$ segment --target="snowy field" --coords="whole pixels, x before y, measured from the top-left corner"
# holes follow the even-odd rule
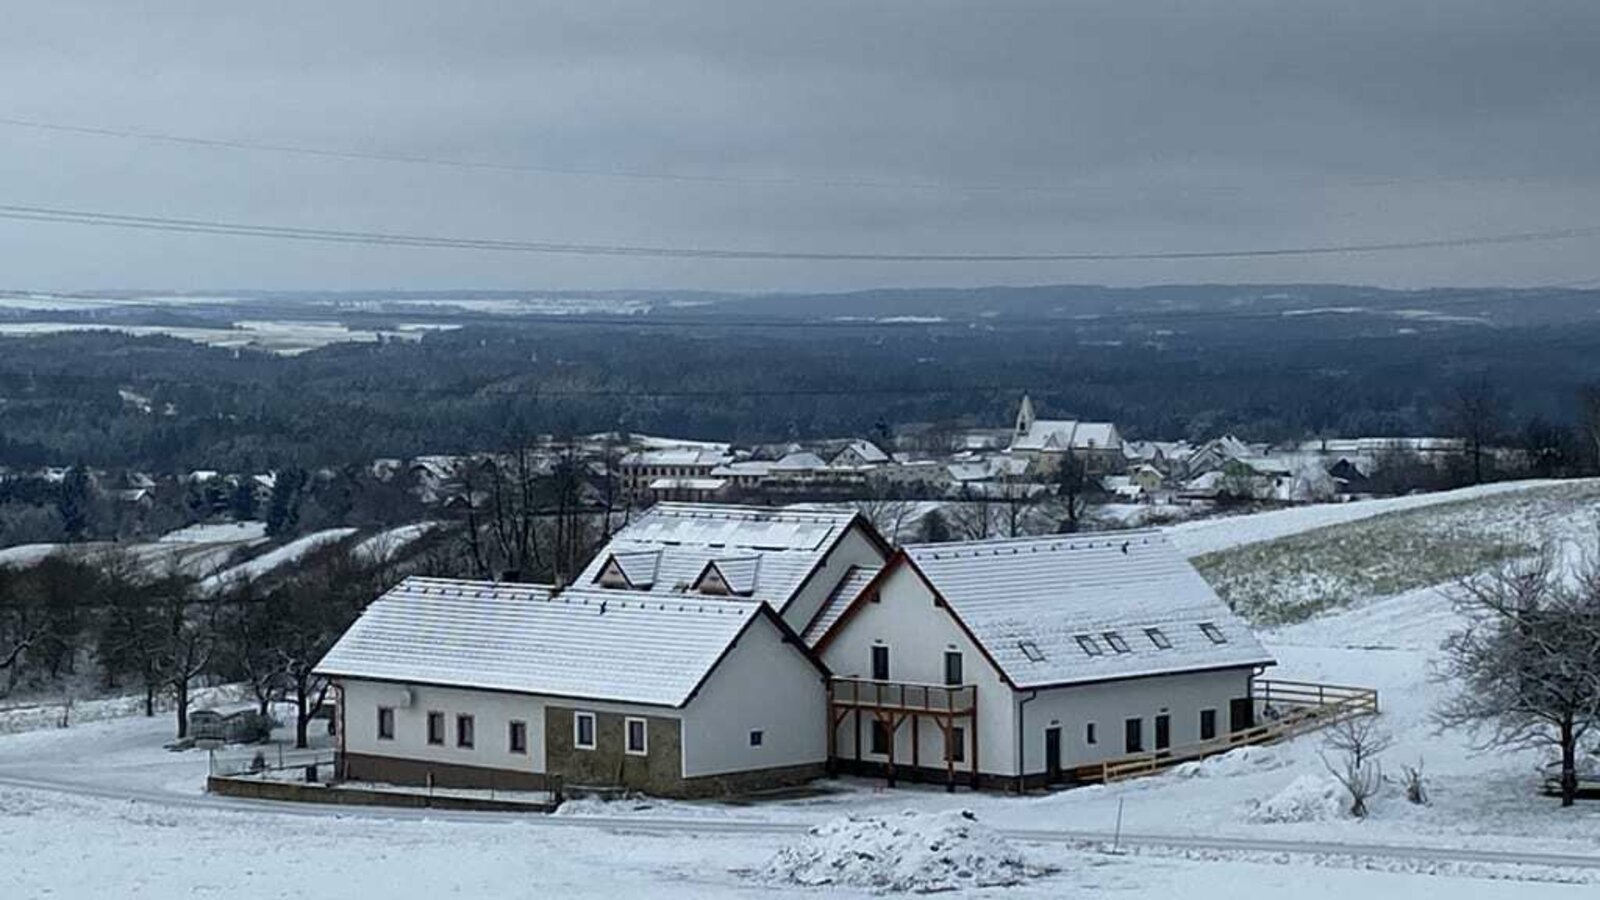
[[[1177,524],[1168,528],[1168,534],[1181,551],[1192,557],[1288,536],[1327,526],[1349,523],[1390,513],[1519,492],[1542,486],[1568,484],[1572,482],[1529,480],[1476,486],[1457,490],[1337,504],[1318,504],[1238,516],[1210,518]]]
[[[460,326],[419,323],[401,324],[390,330],[353,329],[336,321],[308,321],[240,320],[226,328],[150,325],[133,325],[91,322],[0,322],[0,336],[23,336],[82,331],[112,331],[137,336],[163,335],[222,348],[253,348],[281,355],[294,355],[335,343],[352,342],[376,342],[380,340],[419,340],[429,331],[455,328]]]
[[[1391,785],[1374,801],[1369,819],[1351,820],[1331,801],[1316,734],[1274,747],[1244,749],[1151,778],[1021,798],[907,786],[890,792],[873,780],[839,780],[804,798],[735,804],[639,800],[572,802],[552,817],[275,805],[203,795],[206,756],[159,749],[172,727],[167,719],[130,718],[0,737],[0,897],[189,896],[269,897],[614,896],[627,892],[652,897],[867,896],[867,887],[800,887],[851,846],[888,846],[879,826],[841,825],[844,815],[898,821],[910,810],[918,839],[941,830],[956,810],[969,810],[1006,843],[985,858],[1016,851],[1029,875],[1017,884],[971,891],[982,896],[1053,897],[1079,894],[1200,898],[1500,898],[1596,896],[1600,876],[1600,803],[1586,801],[1567,811],[1538,793],[1538,754],[1478,750],[1470,733],[1436,731],[1430,714],[1449,689],[1431,677],[1439,642],[1458,622],[1444,589],[1427,585],[1391,594],[1353,597],[1347,605],[1261,634],[1279,662],[1272,676],[1373,686],[1379,690],[1383,725],[1397,740],[1382,758],[1387,772],[1423,761],[1433,804],[1413,807]],[[1589,538],[1598,485],[1570,483],[1555,488],[1520,486],[1517,503],[1439,505],[1411,525],[1445,531],[1464,513],[1494,529],[1517,527],[1525,538]],[[1236,528],[1235,545],[1296,539],[1279,512],[1198,524]],[[1104,852],[1121,813],[1123,854]],[[1301,531],[1337,524],[1306,514]],[[921,852],[915,845],[892,845],[907,859]],[[992,845],[984,835],[959,853]],[[1374,527],[1350,517],[1346,529]]]

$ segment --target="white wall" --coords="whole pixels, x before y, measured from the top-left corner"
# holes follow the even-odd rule
[[[344,749],[350,753],[539,773],[545,772],[544,735],[544,701],[537,697],[416,685],[409,687],[387,683],[341,680],[343,709]],[[475,715],[475,746],[470,749],[456,747],[455,716],[460,713]],[[528,753],[509,753],[509,721],[520,720],[528,723]],[[431,746],[427,741],[427,715],[430,710],[445,713],[445,744]],[[387,705],[395,709],[395,739],[378,740],[378,707]],[[412,700],[409,706],[403,706],[403,695],[409,690]]]
[[[1126,680],[1042,690],[1023,708],[1025,771],[1030,774],[1045,772],[1045,729],[1053,724],[1062,726],[1063,768],[1070,768],[1125,754],[1124,720],[1141,717],[1144,750],[1155,750],[1155,716],[1164,712],[1170,716],[1171,746],[1199,741],[1200,709],[1216,709],[1219,736],[1229,730],[1229,699],[1247,696],[1252,670],[1247,668]],[[1087,723],[1096,722],[1098,741],[1094,746],[1086,742]]]
[[[545,773],[545,706],[628,715],[681,718],[679,710],[664,707],[613,703],[463,689],[342,679],[345,752],[349,753],[538,773]],[[469,749],[456,747],[455,717],[459,712],[475,716],[475,746]],[[509,724],[513,719],[528,722],[527,754],[514,754],[509,751]],[[445,713],[445,744],[433,746],[427,742],[426,716],[430,710]],[[377,739],[377,711],[380,706],[395,707],[395,739]],[[402,708],[402,694],[409,689],[413,699],[409,708]]]
[[[877,545],[868,538],[860,523],[851,526],[813,572],[797,594],[789,600],[781,615],[796,633],[802,633],[851,566],[882,566],[886,560]]]
[[[825,676],[793,645],[786,645],[776,623],[759,616],[726,656],[682,713],[684,777],[691,777],[826,762],[827,751],[825,722],[827,706]],[[750,747],[750,731],[763,731],[762,747]]]
[[[944,681],[944,654],[949,649],[963,654],[963,674],[966,682],[977,686],[979,771],[990,774],[1015,775],[1013,693],[979,650],[944,609],[935,606],[932,592],[908,566],[901,566],[880,585],[880,601],[863,603],[823,650],[823,660],[838,677],[871,677],[871,647],[880,644],[890,647],[890,680],[942,685]],[[919,764],[929,767],[944,767],[943,734],[926,718],[919,726]],[[841,759],[854,759],[853,717],[847,717],[838,730],[837,753]],[[910,721],[896,734],[896,763],[909,765],[912,760]],[[885,756],[870,754],[870,716],[863,714],[862,759],[882,762]],[[956,764],[957,771],[965,771],[967,762]],[[966,758],[971,761],[970,735]]]

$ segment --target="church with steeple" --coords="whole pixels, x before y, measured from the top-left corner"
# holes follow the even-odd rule
[[[1046,419],[1038,419],[1031,397],[1023,395],[1011,437],[1009,451],[1012,455],[1029,460],[1030,469],[1049,474],[1058,470],[1062,460],[1069,454],[1078,460],[1093,474],[1113,474],[1122,472],[1126,466],[1121,435],[1113,423]]]

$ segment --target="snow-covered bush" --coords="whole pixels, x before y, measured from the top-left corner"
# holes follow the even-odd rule
[[[1250,821],[1260,823],[1297,823],[1323,821],[1342,817],[1345,813],[1345,792],[1338,780],[1331,777],[1307,774],[1299,777],[1278,793],[1264,801],[1254,802],[1247,816]]]
[[[811,828],[802,840],[783,849],[755,875],[762,880],[774,884],[810,886],[836,885],[887,892],[931,892],[1011,885],[1046,873],[1049,869],[1031,863],[1003,837],[980,823],[969,810],[934,814],[904,813],[898,816],[843,818]]]

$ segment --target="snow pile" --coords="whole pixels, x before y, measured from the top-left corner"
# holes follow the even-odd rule
[[[811,886],[834,885],[888,892],[932,892],[1014,885],[1046,873],[1047,869],[1033,864],[999,834],[979,823],[973,813],[964,810],[930,814],[909,812],[887,817],[846,817],[811,828],[799,843],[783,848],[756,876],[770,884]]]
[[[1237,777],[1282,768],[1290,764],[1275,748],[1253,745],[1246,745],[1225,753],[1182,764],[1173,769],[1173,775],[1178,778],[1222,778]]]
[[[1328,776],[1307,774],[1299,777],[1278,793],[1264,801],[1254,803],[1247,816],[1250,821],[1258,823],[1298,823],[1323,821],[1343,817],[1345,808],[1345,800],[1342,788],[1337,781]]]

